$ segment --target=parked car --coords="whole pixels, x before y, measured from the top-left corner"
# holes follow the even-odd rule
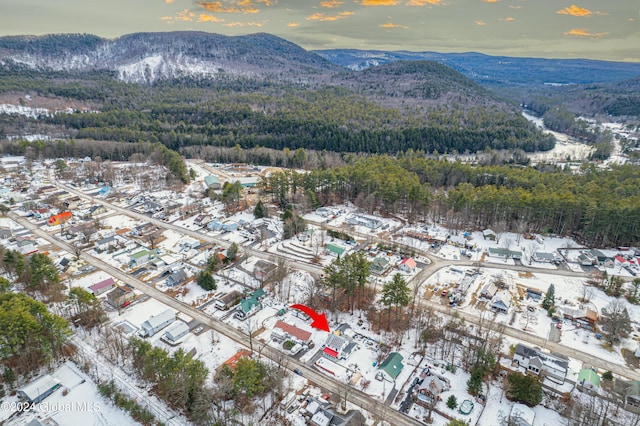
[[[296,368],[293,371],[294,373],[299,375],[301,376],[303,375],[302,371]]]

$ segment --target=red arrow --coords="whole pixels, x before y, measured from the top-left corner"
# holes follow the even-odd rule
[[[330,332],[330,328],[327,321],[325,313],[318,313],[311,308],[301,304],[294,304],[289,307],[292,309],[296,309],[301,311],[308,315],[313,320],[310,325],[315,328],[325,331]]]

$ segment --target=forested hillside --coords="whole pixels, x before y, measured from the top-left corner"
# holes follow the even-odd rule
[[[416,62],[394,64],[374,70],[337,72],[330,78],[322,77],[312,85],[302,85],[263,77],[255,78],[221,75],[214,78],[183,78],[157,81],[153,84],[126,83],[116,80],[110,71],[72,72],[33,70],[22,65],[10,64],[0,68],[0,93],[36,94],[52,98],[81,101],[98,112],[79,112],[30,119],[23,117],[0,117],[0,135],[16,135],[21,129],[30,128],[36,134],[43,125],[58,135],[81,139],[135,142],[159,142],[172,149],[194,145],[206,145],[249,148],[260,146],[281,150],[301,148],[342,152],[394,153],[411,149],[429,152],[475,152],[490,149],[521,149],[525,151],[549,150],[554,146],[554,139],[541,133],[520,115],[516,107],[505,103],[457,72],[436,63]]]

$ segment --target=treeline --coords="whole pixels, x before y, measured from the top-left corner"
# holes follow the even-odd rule
[[[592,164],[584,166],[579,174],[552,166],[542,165],[537,168],[523,168],[503,166],[472,166],[458,162],[438,161],[412,152],[398,158],[380,156],[358,159],[352,164],[329,170],[315,170],[309,173],[299,174],[292,171],[271,175],[262,182],[265,193],[272,195],[274,201],[282,204],[283,193],[291,203],[305,197],[308,206],[312,206],[314,201],[324,205],[351,202],[371,213],[392,214],[405,214],[411,221],[431,219],[459,229],[480,229],[491,227],[497,230],[529,231],[572,235],[585,243],[600,246],[637,244],[640,240],[640,170],[631,166],[617,166],[607,171],[598,169]]]

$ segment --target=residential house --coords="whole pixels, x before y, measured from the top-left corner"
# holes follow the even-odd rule
[[[595,325],[598,319],[598,313],[595,311],[585,307],[575,308],[562,306],[557,308],[557,312],[562,314],[563,318],[572,322],[576,327],[583,328],[590,330],[595,330]]]
[[[499,313],[507,314],[512,302],[512,297],[510,292],[506,290],[497,291],[491,302],[491,309]]]
[[[382,226],[383,222],[379,219],[375,217],[366,215],[360,215],[354,214],[356,215],[351,215],[346,218],[346,222],[349,224],[359,226],[363,226],[373,230],[378,228]]]
[[[222,310],[226,310],[236,305],[240,300],[243,294],[235,290],[228,293],[223,294],[216,299],[214,306],[218,309]]]
[[[156,229],[154,225],[150,222],[148,222],[141,225],[137,226],[132,230],[132,234],[135,236],[141,236],[154,232]]]
[[[159,314],[150,316],[149,319],[142,323],[141,327],[140,332],[144,337],[151,337],[159,331],[163,329],[175,321],[176,317],[175,313],[172,309],[167,309]]]
[[[417,265],[416,261],[413,258],[409,257],[404,259],[398,264],[398,269],[399,269],[404,272],[409,273],[413,273]]]
[[[72,217],[72,213],[68,211],[51,216],[48,220],[48,225],[50,226],[54,226],[59,225],[65,222],[71,218]]]
[[[337,257],[339,257],[343,255],[346,249],[342,247],[335,244],[329,243],[328,242],[325,246],[325,251],[324,249],[325,254],[331,255]]]
[[[249,317],[253,315],[263,308],[260,300],[264,297],[265,293],[263,289],[257,289],[248,296],[241,300],[238,308],[234,316],[240,320],[244,320]]]
[[[225,232],[230,232],[234,231],[238,229],[238,223],[233,221],[226,221],[222,223],[222,231]]]
[[[489,300],[493,299],[493,298],[498,290],[496,284],[492,281],[486,284],[485,284],[481,290],[480,295],[479,297],[484,298]]]
[[[307,331],[297,327],[293,325],[288,324],[280,320],[278,320],[275,325],[273,330],[271,336],[274,340],[278,340],[291,339],[296,341],[300,343],[307,343],[310,339],[312,335],[311,333]]]
[[[214,220],[207,223],[207,229],[211,231],[220,231],[222,228],[222,223],[218,220]]]
[[[568,358],[561,355],[548,354],[536,349],[517,343],[514,355],[514,361],[528,372],[538,375],[542,374],[547,378],[558,383],[563,384],[566,378],[568,367]]]
[[[170,274],[166,279],[165,282],[168,287],[173,287],[182,283],[187,280],[188,277],[186,271],[183,269],[179,269]]]
[[[613,263],[613,259],[609,256],[606,255],[599,250],[595,249],[591,250],[590,251],[590,257],[596,260],[597,263],[602,266],[609,267],[605,264],[609,263]]]
[[[553,253],[541,252],[534,252],[532,256],[532,260],[536,262],[543,263],[552,263],[557,261],[556,257]]]
[[[371,273],[375,274],[380,275],[384,274],[386,272],[390,265],[388,259],[383,257],[376,257],[370,264],[370,269]]]
[[[38,252],[38,247],[36,242],[32,240],[28,239],[24,239],[17,242],[17,249],[22,255],[27,256],[35,253]]]
[[[339,414],[334,411],[330,404],[326,401],[314,398],[310,398],[306,400],[306,405],[305,409],[306,413],[310,418],[307,424],[314,426],[362,426],[366,424],[366,419],[359,410],[350,410],[343,414]]]
[[[107,294],[107,302],[113,307],[117,309],[123,307],[127,305],[135,298],[135,294],[129,287],[123,286],[118,286]]]
[[[543,295],[544,294],[540,291],[536,289],[531,288],[527,288],[526,291],[526,296],[530,299],[537,302],[541,300]]]
[[[101,252],[106,251],[117,246],[118,245],[118,241],[113,235],[108,237],[107,237],[95,242],[94,247],[95,251]]]
[[[396,352],[391,352],[383,362],[379,364],[378,368],[383,380],[394,382],[395,380],[402,370],[404,366],[402,362],[403,360],[403,356]]]
[[[211,216],[209,215],[203,214],[199,214],[194,220],[194,224],[200,226],[204,226],[209,222],[211,221]]]
[[[0,228],[0,239],[7,239],[12,237],[12,233],[11,229],[7,228]]]
[[[134,267],[138,267],[144,265],[156,257],[153,252],[149,250],[144,249],[132,254],[130,259],[129,266],[133,268]]]
[[[594,390],[600,387],[600,376],[592,369],[588,368],[584,368],[579,371],[577,385],[584,390]]]
[[[107,213],[107,209],[104,206],[100,205],[94,205],[89,208],[87,212],[86,216],[91,217],[95,217],[102,214]]]
[[[522,255],[521,251],[512,250],[504,248],[489,248],[488,252],[488,256],[505,259],[512,258],[516,260],[521,259]]]
[[[254,275],[260,282],[264,282],[268,277],[277,267],[275,264],[262,260],[258,260],[254,266]]]
[[[77,209],[81,201],[80,197],[77,196],[73,196],[66,199],[62,202],[62,204],[66,210],[72,210]]]
[[[107,292],[112,289],[116,286],[115,282],[113,278],[109,278],[89,286],[89,290],[94,296],[98,296],[102,294]]]
[[[423,405],[432,403],[434,400],[438,400],[441,394],[448,389],[447,383],[434,375],[430,375],[424,378],[418,389],[418,403]]]

